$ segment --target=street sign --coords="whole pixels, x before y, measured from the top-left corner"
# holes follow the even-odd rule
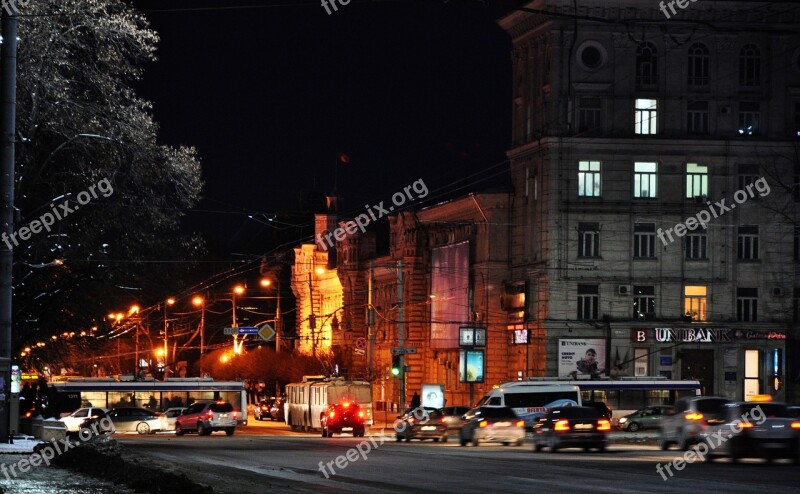
[[[411,347],[412,348],[407,347],[403,348],[404,347],[395,347],[391,349],[391,354],[393,355],[410,354],[416,354],[417,352],[417,348]]]
[[[224,335],[231,335],[238,334],[238,328],[225,327],[224,330]]]
[[[265,341],[269,341],[275,336],[276,332],[269,323],[265,323],[259,328],[258,335]]]
[[[355,350],[354,348],[354,353],[357,355],[365,356],[366,352],[365,350],[356,348]]]
[[[355,345],[357,349],[362,349],[360,350],[366,349],[367,345],[367,341],[366,338],[361,337],[356,340]]]
[[[243,326],[245,327],[231,328],[224,328],[224,335],[244,335],[259,334],[259,328],[255,327]]]

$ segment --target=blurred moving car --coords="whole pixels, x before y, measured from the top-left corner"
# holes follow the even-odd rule
[[[262,400],[255,406],[254,411],[254,418],[260,421],[266,418],[272,419],[270,411],[272,405],[275,400],[274,397],[266,400]]]
[[[719,420],[710,424],[702,433],[702,440],[709,449],[705,457],[707,463],[721,457],[730,457],[733,462],[737,462],[740,458],[764,458],[769,462],[777,458],[791,458],[794,464],[800,464],[800,421],[792,415],[784,403],[741,402],[725,404]]]
[[[710,396],[695,396],[676,400],[674,413],[665,415],[661,420],[660,433],[660,446],[662,450],[668,450],[671,444],[677,444],[680,450],[687,451],[690,446],[698,443],[704,430],[708,427],[709,421],[713,422],[719,420],[723,413],[725,405],[731,402],[726,398]]]
[[[235,429],[240,413],[229,403],[225,401],[213,401],[203,400],[191,404],[181,415],[176,418],[175,425],[175,429],[176,435],[181,436],[187,432],[194,431],[201,435],[210,435],[212,432],[224,430],[228,436],[234,435]]]
[[[113,422],[113,429],[117,432],[137,432],[140,434],[147,434],[152,433],[161,429],[161,420],[158,412],[143,408],[127,407],[119,407],[111,410],[106,416]]]
[[[604,418],[610,422],[612,419],[612,411],[605,402],[597,401],[586,401],[582,402],[582,406],[594,408],[599,412],[602,418]]]
[[[481,442],[499,442],[506,446],[512,443],[520,447],[523,443],[525,435],[524,420],[519,419],[511,408],[498,406],[486,406],[470,410],[464,416],[464,423],[459,432],[460,444],[465,447],[470,441],[474,446],[478,446]]]
[[[407,442],[413,439],[431,439],[435,442],[446,442],[448,438],[448,427],[444,421],[442,412],[438,409],[427,407],[419,407],[407,410],[405,414],[398,416],[399,422],[395,422],[396,441],[400,441],[404,440]]]
[[[282,397],[277,397],[272,403],[270,408],[269,413],[273,421],[284,421],[284,405],[285,399]]]
[[[612,428],[609,420],[601,415],[595,407],[559,407],[551,409],[534,427],[534,450],[538,452],[547,446],[552,453],[561,448],[574,447],[583,448],[586,452],[593,447],[599,451],[604,451],[608,443],[608,434]]]
[[[174,408],[169,408],[160,415],[161,423],[161,431],[175,431],[175,423],[178,416],[182,414],[186,407],[172,407]]]
[[[322,437],[332,437],[334,433],[351,432],[354,437],[363,437],[365,433],[364,412],[357,403],[345,401],[345,402],[330,405],[327,409],[320,417],[320,421],[322,429]]]
[[[800,406],[787,406],[787,411],[790,417],[799,418],[800,418]]]
[[[446,424],[448,429],[459,429],[463,426],[464,422],[463,416],[470,410],[469,407],[461,406],[451,406],[449,407],[445,407],[441,409],[443,422]]]
[[[84,408],[81,408],[68,415],[58,420],[66,424],[66,428],[68,432],[78,432],[83,424],[88,419],[93,419],[98,420],[104,418],[108,412],[108,410],[104,408],[94,407],[88,407]]]
[[[618,427],[623,430],[631,432],[636,432],[642,429],[655,428],[659,428],[663,417],[667,415],[675,413],[675,407],[666,405],[652,406],[644,408],[620,418],[618,423]]]

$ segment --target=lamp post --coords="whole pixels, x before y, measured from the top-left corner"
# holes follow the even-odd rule
[[[282,326],[281,311],[281,291],[280,278],[277,274],[275,277],[276,283],[276,291],[277,301],[275,317],[275,328],[276,347],[275,349],[276,353],[280,353],[281,343]],[[261,286],[266,288],[270,287],[272,283],[270,279],[265,278],[260,281]]]
[[[195,296],[192,300],[193,305],[199,306],[201,311],[200,328],[200,377],[203,377],[204,373],[203,366],[203,359],[205,344],[205,340],[204,336],[205,330],[205,301],[203,297],[199,296]]]
[[[238,326],[236,315],[237,302],[236,301],[236,296],[244,294],[245,290],[245,287],[241,285],[237,285],[233,288],[232,295],[232,326],[235,330]],[[233,335],[234,340],[233,349],[234,354],[240,354],[242,350],[243,341],[238,343],[238,333]]]
[[[172,296],[166,299],[164,306],[164,348],[165,370],[166,368],[166,364],[169,360],[168,355],[168,320],[167,307],[175,304],[175,300]]]
[[[134,380],[138,380],[140,372],[139,365],[139,346],[138,348],[139,340],[139,321],[137,316],[135,323],[135,351]],[[138,316],[139,311],[139,307],[137,305],[133,305],[129,310],[129,316],[136,314]],[[121,320],[123,315],[121,313],[117,315],[117,321]]]

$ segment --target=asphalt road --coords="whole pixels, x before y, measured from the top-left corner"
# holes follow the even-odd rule
[[[800,492],[800,468],[783,461],[768,465],[761,461],[747,460],[736,466],[724,460],[713,464],[691,463],[665,480],[656,471],[656,463],[667,464],[683,455],[677,451],[663,452],[650,445],[614,444],[604,453],[585,453],[581,450],[534,453],[529,441],[522,447],[488,445],[460,447],[454,435],[447,444],[427,442],[396,443],[391,436],[380,436],[376,430],[368,449],[363,440],[345,436],[325,439],[316,435],[291,432],[282,424],[257,422],[252,426],[241,428],[230,438],[219,432],[207,437],[160,434],[150,436],[118,435],[117,439],[133,451],[169,468],[185,472],[198,482],[212,485],[216,491],[241,494],[271,492],[416,492],[420,493],[467,492],[503,492],[512,493],[589,491],[593,493],[690,492],[723,492],[727,494],[761,492]],[[320,470],[320,462],[326,465],[327,478]]]

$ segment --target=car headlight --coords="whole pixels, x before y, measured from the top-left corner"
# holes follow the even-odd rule
[[[619,424],[623,424],[623,423],[627,422],[628,419],[625,417],[619,419]]]

